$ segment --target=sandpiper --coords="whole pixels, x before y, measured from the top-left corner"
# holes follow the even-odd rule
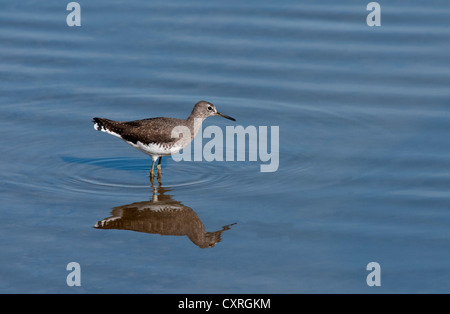
[[[199,101],[194,107],[191,113],[187,119],[181,119],[161,117],[130,121],[117,121],[101,118],[93,118],[94,126],[96,130],[108,133],[121,139],[135,148],[152,157],[152,164],[150,172],[150,177],[153,181],[154,173],[154,165],[158,159],[157,171],[159,177],[161,170],[161,158],[165,156],[169,156],[177,153],[191,142],[199,130],[204,120],[211,116],[220,116],[236,122],[236,119],[218,112],[214,105],[206,101]],[[183,133],[173,132],[178,126],[189,130],[190,136],[183,136]]]

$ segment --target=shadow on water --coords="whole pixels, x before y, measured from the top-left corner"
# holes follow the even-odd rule
[[[173,199],[171,195],[165,193],[171,190],[160,185],[157,187],[153,187],[153,195],[150,201],[137,202],[116,207],[111,212],[112,216],[104,219],[97,222],[94,227],[98,229],[107,229],[128,230],[153,234],[179,236],[186,236],[196,245],[201,248],[210,248],[215,246],[221,239],[222,232],[230,229],[235,223],[223,226],[221,230],[211,232],[207,232],[204,225],[201,220],[193,209]]]

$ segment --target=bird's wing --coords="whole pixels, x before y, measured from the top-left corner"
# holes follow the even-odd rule
[[[131,142],[135,144],[139,141],[144,144],[154,143],[169,144],[176,142],[179,138],[175,137],[176,138],[171,137],[171,132],[174,126],[183,125],[184,120],[169,118],[155,118],[123,122],[100,118],[94,118],[94,122],[97,130],[104,131],[108,131],[118,136],[124,140]]]

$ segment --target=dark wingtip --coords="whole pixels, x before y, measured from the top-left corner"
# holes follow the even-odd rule
[[[103,119],[96,117],[94,117],[92,121],[95,124],[94,127],[96,130],[101,131],[102,129],[106,129],[101,120]]]

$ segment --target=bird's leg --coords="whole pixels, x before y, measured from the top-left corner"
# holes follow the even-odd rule
[[[157,165],[157,169],[160,173],[161,169],[161,163],[162,157],[159,157],[158,163]]]
[[[160,187],[161,185],[161,174],[158,170],[157,177],[157,181],[159,185]]]
[[[161,185],[161,163],[162,157],[159,157],[158,163],[157,166],[157,179],[159,184]]]
[[[154,175],[154,165],[156,161],[156,159],[152,159],[152,164],[150,172],[150,179],[153,183]]]

